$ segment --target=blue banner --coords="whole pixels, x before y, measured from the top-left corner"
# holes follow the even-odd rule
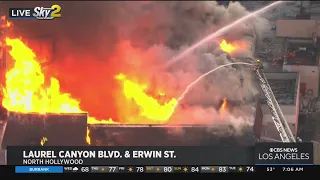
[[[63,166],[16,166],[15,169],[15,173],[63,173]]]

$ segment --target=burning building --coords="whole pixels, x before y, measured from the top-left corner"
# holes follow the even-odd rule
[[[85,130],[90,138],[87,142],[93,145],[175,145],[194,145],[221,144],[222,139],[225,144],[232,143],[237,143],[247,145],[251,144],[255,142],[255,136],[252,129],[252,126],[241,130],[240,135],[236,135],[238,130],[232,123],[228,123],[230,119],[239,120],[232,115],[228,111],[236,109],[237,104],[227,100],[223,100],[216,110],[218,114],[212,114],[222,121],[227,120],[219,125],[198,124],[192,123],[189,125],[185,123],[179,124],[163,125],[140,123],[142,125],[100,125],[108,123],[107,121],[98,121],[86,114],[81,115],[84,111],[79,108],[78,102],[70,97],[70,95],[59,92],[59,82],[52,77],[50,85],[44,92],[43,86],[44,76],[34,53],[19,39],[12,39],[6,38],[7,44],[11,46],[9,53],[15,63],[7,73],[7,78],[12,79],[19,78],[21,79],[26,78],[22,83],[27,83],[25,87],[8,81],[4,95],[3,106],[9,110],[9,118],[5,126],[4,134],[2,143],[3,147],[10,145],[31,145],[42,144],[42,137],[48,141],[47,145],[85,145]],[[158,122],[165,121],[172,115],[174,109],[177,105],[177,100],[173,99],[162,105],[155,101],[156,99],[148,96],[139,85],[130,80],[124,74],[119,74],[115,78],[124,83],[124,92],[126,96],[132,98],[144,108],[144,116],[158,120]],[[14,101],[9,97],[14,96],[16,98],[24,98],[28,91],[35,95],[26,100]],[[23,65],[29,65],[29,71],[18,71]],[[63,135],[71,133],[68,139],[54,135],[56,133]],[[25,52],[23,58],[19,54],[20,50]],[[89,124],[98,124],[96,125],[89,125],[88,131],[86,128],[87,120]],[[40,81],[33,81],[32,78],[38,78]],[[252,117],[255,111],[250,111]],[[61,125],[67,129],[61,128],[57,128]],[[160,112],[153,112],[158,108]],[[134,139],[129,139],[129,137],[138,137]],[[34,114],[35,110],[40,113]],[[33,134],[28,134],[31,130]],[[148,139],[149,135],[153,139]],[[31,105],[27,103],[34,103]],[[68,113],[64,115],[61,113]]]
[[[63,19],[41,26],[59,42],[54,52],[55,63],[44,67],[41,61],[42,51],[39,44],[24,39],[6,38],[11,64],[6,72],[6,79],[2,104],[9,112],[9,119],[4,125],[2,146],[13,145],[83,145],[85,141],[91,145],[151,145],[155,146],[172,145],[226,145],[231,144],[252,145],[260,135],[261,124],[255,124],[255,117],[262,118],[259,108],[259,103],[253,98],[249,101],[245,99],[255,88],[251,84],[250,73],[242,75],[233,67],[224,68],[203,80],[189,91],[189,85],[202,74],[229,62],[226,52],[237,62],[253,55],[259,28],[263,27],[258,19],[245,23],[220,37],[219,46],[223,53],[200,50],[185,58],[188,63],[179,63],[176,69],[162,70],[159,66],[178,53],[177,49],[183,49],[183,45],[189,46],[205,34],[224,25],[248,13],[239,3],[230,3],[228,8],[221,7],[215,2],[199,2],[199,4],[174,2],[166,4],[158,1],[154,7],[148,2],[127,7],[133,11],[124,15],[122,11],[113,11],[120,4],[112,3],[102,9],[102,13],[112,12],[112,21],[99,28],[101,21],[94,25],[89,24],[85,27],[96,27],[87,32],[83,25],[86,19],[80,22],[74,20],[63,25],[58,25]],[[88,14],[98,16],[89,20],[91,22],[102,14],[96,14],[101,4],[95,8],[88,8],[88,4],[77,3],[85,9],[94,9],[94,12]],[[71,10],[65,10],[64,17],[77,17]],[[34,25],[37,29],[30,32],[37,32],[42,27]],[[23,136],[29,130],[36,133]],[[129,5],[123,2],[120,7]],[[78,29],[84,29],[78,35]],[[17,134],[12,126],[19,130]],[[60,136],[53,136],[55,131]],[[78,27],[73,23],[82,24]],[[108,26],[108,33],[104,32]],[[65,126],[59,130],[58,126]],[[64,139],[63,143],[57,139]],[[20,28],[26,31],[29,28]],[[105,8],[111,8],[107,12]],[[37,123],[32,127],[31,123]]]
[[[202,145],[206,144],[229,143],[250,144],[254,143],[255,137],[252,127],[255,111],[256,103],[247,104],[242,102],[245,95],[238,96],[239,92],[250,92],[251,87],[246,84],[242,89],[241,78],[238,71],[231,67],[225,68],[204,80],[191,90],[183,101],[179,101],[182,93],[191,82],[202,74],[222,64],[230,62],[224,53],[220,54],[213,52],[196,52],[188,57],[188,63],[179,63],[177,70],[169,70],[163,71],[156,66],[165,62],[177,53],[177,49],[181,48],[184,44],[189,45],[205,34],[204,29],[218,28],[226,22],[231,22],[248,12],[238,3],[230,3],[230,8],[219,7],[216,2],[200,2],[199,6],[185,3],[182,9],[180,4],[156,4],[163,6],[154,8],[149,3],[141,5],[148,12],[139,13],[134,21],[126,23],[120,23],[119,27],[115,27],[116,31],[122,35],[119,39],[105,38],[106,42],[100,40],[106,35],[95,32],[82,33],[78,36],[66,43],[66,38],[76,34],[78,29],[68,30],[69,35],[53,27],[71,28],[70,21],[67,25],[57,25],[60,21],[52,21],[52,28],[45,27],[58,43],[54,52],[55,62],[49,66],[42,66],[41,58],[52,59],[41,51],[50,47],[39,48],[39,44],[26,39],[6,38],[11,63],[6,74],[6,79],[2,104],[11,114],[9,118],[23,119],[27,124],[35,119],[39,123],[37,135],[26,140],[26,144],[42,143],[42,138],[46,137],[47,141],[46,145],[56,145],[60,144],[53,137],[49,137],[54,126],[48,118],[57,118],[56,114],[61,114],[62,118],[81,122],[81,132],[84,132],[84,122],[88,121],[88,143],[94,145],[120,144],[125,145],[141,144],[148,145],[183,144],[187,145],[194,144]],[[249,22],[241,25],[239,31],[233,31],[220,37],[227,49],[221,49],[240,61],[253,54],[256,40],[260,25],[253,25]],[[225,11],[229,16],[225,18],[216,14],[215,8]],[[8,122],[6,128],[6,134],[12,134],[11,126],[15,126],[14,122]],[[173,16],[160,22],[153,22],[165,14]],[[198,17],[205,17],[209,14],[211,19],[198,26],[204,20]],[[122,27],[134,22],[136,29]],[[249,128],[239,129],[240,124],[246,122]],[[4,145],[19,142],[11,140],[4,140]],[[94,42],[90,36],[100,34],[95,40],[103,43]],[[128,141],[135,133],[138,138]],[[250,124],[245,119],[245,115],[250,117]],[[71,11],[65,11],[64,17],[68,16]],[[36,30],[29,30],[36,33],[40,28],[40,24]],[[123,17],[122,13],[111,17]],[[230,52],[242,48],[241,52]],[[132,30],[132,35],[124,30]],[[108,56],[103,55],[108,48]],[[172,11],[172,7],[181,9]],[[26,32],[29,28],[20,28]],[[156,140],[146,138],[154,136]],[[83,113],[88,113],[86,120]],[[146,35],[157,32],[159,34]],[[103,49],[103,53],[96,50]],[[58,31],[64,35],[59,36]],[[105,44],[111,45],[105,48]],[[203,56],[208,57],[205,61]],[[78,114],[75,119],[74,113]],[[201,65],[200,69],[195,68]]]

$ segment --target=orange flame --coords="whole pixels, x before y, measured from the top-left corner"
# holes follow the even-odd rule
[[[88,127],[87,128],[86,140],[87,144],[91,145],[90,131]]]
[[[225,97],[223,100],[223,104],[222,104],[220,109],[224,110],[225,108],[226,110],[227,103],[227,99]]]
[[[123,83],[123,91],[126,98],[134,100],[134,101],[139,108],[139,115],[155,122],[159,123],[163,123],[167,121],[172,115],[174,111],[174,108],[178,102],[175,98],[173,98],[164,102],[160,104],[158,99],[148,95],[145,91],[148,87],[144,85],[140,85],[126,78],[127,77],[123,74],[119,74],[116,76],[116,80],[117,79]],[[166,94],[159,92],[158,94],[163,97]]]
[[[47,141],[48,141],[47,137],[43,137],[40,142],[40,145],[43,146],[44,146]]]
[[[240,42],[235,42],[229,43],[225,40],[222,40],[220,44],[220,49],[224,51],[225,52],[232,54],[234,52],[235,52],[240,49],[245,49],[246,47],[246,45],[244,43]]]
[[[227,108],[227,99],[225,98],[224,97],[223,102],[219,110],[220,114],[223,115]]]

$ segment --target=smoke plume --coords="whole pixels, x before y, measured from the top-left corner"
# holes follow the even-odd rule
[[[58,2],[62,9],[62,18],[50,21],[20,21],[14,22],[16,29],[14,33],[33,35],[50,35],[56,42],[54,63],[44,69],[60,80],[62,89],[81,101],[81,106],[93,116],[102,119],[112,118],[121,122],[124,117],[133,112],[124,104],[120,84],[114,79],[114,75],[121,72],[134,80],[149,83],[154,87],[159,87],[166,90],[166,97],[178,97],[190,83],[202,74],[218,66],[231,62],[231,58],[217,49],[218,44],[214,41],[200,48],[183,60],[169,69],[158,71],[157,67],[165,63],[172,57],[182,51],[187,47],[225,25],[247,14],[246,9],[238,2],[230,2],[227,7],[220,5],[215,1],[179,2],[154,2],[150,1],[131,2]],[[239,70],[231,66],[219,70],[206,78],[191,90],[172,117],[170,122],[188,124],[222,124],[229,123],[238,128],[252,119],[253,112],[248,112],[241,107],[237,107],[222,117],[216,107],[222,99],[226,98],[230,101],[240,101],[244,102],[253,97],[254,87],[251,86],[249,73],[244,73],[244,83],[241,87]],[[233,55],[233,59],[240,61],[245,57],[252,57],[255,41],[261,37],[263,31],[269,25],[265,19],[256,17],[223,35],[222,39],[243,41],[248,45],[247,49]],[[3,2],[3,6],[17,7],[51,6],[55,2]],[[137,121],[138,117],[133,117],[133,121]]]

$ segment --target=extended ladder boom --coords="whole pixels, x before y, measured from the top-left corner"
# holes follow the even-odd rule
[[[296,142],[295,138],[292,133],[290,128],[284,116],[276,99],[271,89],[270,85],[269,85],[261,68],[256,68],[255,71],[257,76],[260,83],[260,85],[265,96],[269,109],[270,109],[273,121],[279,133],[282,140],[282,142],[288,143],[289,142]]]

